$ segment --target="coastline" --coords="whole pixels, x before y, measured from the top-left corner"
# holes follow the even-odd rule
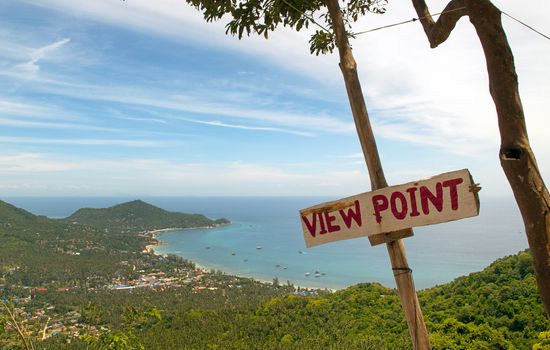
[[[157,229],[143,232],[144,235],[149,237],[150,242],[144,248],[142,252],[164,257],[169,255],[166,253],[161,253],[154,249],[164,245],[164,242],[157,238],[157,234],[162,233],[174,231],[185,231],[199,229],[210,229],[217,228],[223,226],[229,225],[232,223],[230,222],[226,224],[216,224],[204,226],[185,228],[169,228]],[[188,259],[190,261],[194,264],[197,270],[200,270],[205,273],[209,273],[211,269],[196,262]],[[269,282],[256,279],[257,281],[269,283]],[[182,258],[186,259],[185,257]]]
[[[149,236],[151,243],[145,246],[143,253],[147,253],[164,257],[168,256],[168,254],[159,252],[158,248],[166,244],[163,241],[157,238],[157,234],[174,231],[182,231],[198,229],[209,229],[227,225],[230,224],[224,224],[222,225],[208,226],[189,228],[166,228],[147,231],[144,234]],[[346,288],[332,288],[326,287],[322,288],[317,286],[309,286],[302,284],[298,284],[294,283],[295,288],[311,290],[326,290],[332,292]],[[253,276],[247,276],[237,273],[229,273],[223,270],[220,270],[225,274],[232,275],[243,278],[250,278],[258,282],[266,284],[273,284],[273,280],[264,279]],[[181,257],[190,261],[195,265],[196,269],[204,273],[210,273],[213,268],[198,263],[194,260],[190,260],[183,256]]]
[[[156,235],[160,233],[175,231],[182,231],[200,229],[211,229],[223,226],[229,225],[232,223],[230,222],[226,224],[215,224],[204,226],[193,227],[185,228],[179,228],[175,227],[169,228],[156,229],[142,232],[141,234],[145,236],[149,237],[150,242],[144,248],[142,252],[145,253],[150,253],[159,256],[164,256],[168,255],[156,252],[155,251],[154,247],[163,245],[162,241],[158,240]]]

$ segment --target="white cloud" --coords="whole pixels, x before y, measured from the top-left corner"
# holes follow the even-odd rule
[[[452,154],[470,154],[476,157],[485,154],[496,157],[499,145],[499,136],[495,108],[489,93],[485,59],[475,31],[467,18],[462,18],[446,43],[435,49],[430,49],[419,22],[404,25],[360,36],[353,43],[359,70],[374,122],[374,130],[376,134],[391,140],[404,141],[417,145],[427,145],[436,150],[443,150]],[[544,57],[550,57],[550,47],[545,40],[529,30],[503,17],[504,25],[515,56],[526,120],[532,141],[540,159],[550,159],[550,142],[547,133],[546,111],[550,108],[550,101],[547,97],[550,92],[550,69]],[[550,13],[550,2],[538,0],[526,7],[521,3],[494,1],[496,5],[522,18],[534,26],[550,32],[550,26],[543,13]],[[406,6],[401,3],[391,2],[387,16],[372,16],[360,26],[371,28],[408,19],[416,16],[410,3]],[[432,12],[440,12],[448,2],[443,0],[428,1]],[[550,169],[543,161],[541,165],[547,174]]]
[[[76,168],[76,163],[61,161],[54,161],[45,157],[41,154],[29,153],[20,153],[22,154],[0,155],[0,174],[13,173],[32,173],[55,172],[60,172],[70,170]]]
[[[71,41],[68,37],[63,39],[48,45],[30,51],[29,56],[29,60],[23,63],[17,64],[14,68],[14,72],[22,77],[27,80],[33,79],[38,73],[40,69],[38,62],[44,59],[49,54],[57,49]]]
[[[12,127],[25,128],[48,129],[60,129],[77,130],[100,131],[108,131],[112,132],[123,131],[119,129],[111,128],[89,125],[73,123],[64,123],[45,121],[33,121],[10,118],[0,118],[0,125]]]
[[[61,86],[44,86],[45,90],[58,95],[85,100],[121,103],[127,106],[137,106],[152,109],[162,109],[171,111],[200,114],[208,116],[227,117],[235,119],[266,123],[270,124],[269,128],[284,130],[271,125],[283,126],[287,131],[289,127],[298,128],[292,133],[311,134],[307,131],[319,131],[331,133],[353,133],[355,129],[352,121],[343,121],[333,116],[302,111],[296,108],[288,107],[284,108],[277,104],[262,106],[258,106],[252,103],[245,104],[240,101],[234,103],[225,98],[228,92],[213,87],[206,96],[200,92],[190,91],[186,94],[174,94],[162,88],[149,87],[145,89],[127,86],[104,86],[82,85],[78,88]],[[183,119],[168,112],[160,113],[153,111],[165,119]],[[248,125],[245,127],[266,127],[255,125]],[[199,120],[205,124],[210,120]]]
[[[426,136],[432,145],[444,147],[454,143],[453,149],[461,149],[467,139],[476,149],[476,143],[495,139],[497,133],[493,106],[488,91],[483,55],[471,24],[463,18],[448,41],[435,50],[430,50],[419,22],[412,23],[364,35],[353,41],[354,51],[370,108],[390,110],[408,108],[413,112],[418,104],[428,103],[417,118],[401,118],[399,122],[385,123],[385,131],[395,126],[393,131],[383,132],[387,138],[394,138],[412,124],[411,130],[423,130],[397,139],[416,143]],[[29,2],[115,25],[178,40],[190,41],[221,49],[230,49],[261,57],[282,68],[303,74],[329,85],[343,86],[335,54],[324,57],[314,57],[308,54],[308,32],[295,33],[281,27],[269,40],[253,37],[240,41],[226,36],[223,23],[205,23],[200,14],[184,2],[180,0],[116,2],[101,0],[92,2],[51,0],[47,3],[36,1]],[[261,112],[262,118],[286,126],[319,125],[317,129],[347,131],[353,130],[352,123],[335,122],[330,117],[311,120],[291,112],[289,121],[278,113],[272,117],[264,111],[242,110],[206,101],[191,102],[198,96],[182,97],[185,111],[253,119]],[[496,5],[543,30],[550,29],[541,14],[550,11],[550,5],[543,0],[536,0],[529,7],[503,1],[495,1]],[[390,3],[386,15],[370,15],[356,25],[356,31],[397,22],[417,16],[411,4]],[[538,75],[537,81],[547,81],[550,71],[541,57],[547,57],[540,51],[535,55],[528,52],[516,55],[527,58],[525,63],[518,62],[518,71],[528,78]],[[533,50],[540,39],[532,32],[512,21],[504,19],[511,41],[521,49]],[[526,98],[526,110],[536,106],[535,116],[528,116],[528,122],[536,131],[543,122],[540,112],[548,108],[548,102],[544,102],[546,94],[540,94],[536,101]],[[447,5],[447,0],[428,1],[432,12],[439,12]],[[455,136],[439,128],[447,126],[439,118],[441,114],[456,127]],[[523,67],[539,66],[545,74],[530,72]],[[421,120],[438,120],[426,129],[426,122]],[[524,85],[541,87],[536,83]]]
[[[431,50],[418,22],[367,34],[352,42],[369,107],[391,112],[400,109],[408,110],[408,114],[402,114],[389,123],[381,120],[383,136],[391,139],[426,144],[451,150],[463,149],[472,150],[485,150],[488,144],[493,145],[498,138],[494,108],[488,92],[484,59],[476,36],[470,23],[464,17],[448,40],[436,50]],[[336,55],[313,57],[308,54],[308,32],[295,33],[285,29],[278,30],[268,41],[253,37],[240,41],[225,36],[223,23],[205,23],[198,12],[180,0],[115,2],[104,0],[91,2],[51,0],[47,3],[35,1],[31,2],[123,27],[178,40],[191,40],[202,45],[239,51],[266,59],[279,67],[306,75],[328,85],[336,85],[343,89]],[[544,59],[550,53],[545,41],[523,26],[506,18],[503,21],[515,52],[522,90],[526,92],[523,103],[529,112],[527,119],[535,144],[543,143],[541,150],[549,149],[540,132],[546,124],[545,111],[549,109],[547,81],[550,76],[550,70]],[[346,132],[353,130],[353,123],[344,123],[331,118],[313,118],[293,113],[270,113],[252,108],[244,110],[204,101],[191,102],[196,96],[186,98],[182,96],[179,101],[175,100],[163,105],[142,99],[141,103],[191,112],[252,119],[261,119],[281,125]],[[496,0],[496,5],[543,31],[550,32],[550,27],[543,14],[550,12],[550,4],[544,0],[532,1],[528,7],[518,3]],[[357,31],[397,22],[417,16],[411,4],[390,3],[387,14],[368,16],[355,27]],[[432,12],[440,12],[448,2],[447,0],[428,1]]]
[[[44,108],[40,106],[34,106],[24,103],[16,101],[0,100],[0,112],[5,115],[13,115],[36,116],[40,116],[45,114],[49,111]]]
[[[488,153],[497,160],[498,132],[494,107],[488,91],[485,62],[478,40],[470,23],[464,17],[448,41],[432,51],[418,22],[364,35],[353,41],[354,51],[376,134],[388,139],[429,146],[433,149],[485,158]],[[268,41],[256,37],[240,41],[224,36],[223,23],[205,24],[200,15],[181,0],[148,1],[138,0],[124,2],[103,0],[91,1],[78,0],[74,1],[53,0],[46,2],[35,0],[30,2],[60,10],[72,15],[89,18],[125,28],[180,41],[191,40],[202,45],[251,55],[284,69],[315,80],[322,86],[313,86],[312,91],[326,91],[326,86],[344,91],[336,56],[311,57],[307,49],[308,32],[292,33],[288,30],[280,30]],[[235,102],[238,96],[220,97],[221,91],[215,90],[205,96],[191,93],[184,95],[166,94],[162,91],[138,91],[122,86],[102,90],[97,86],[57,86],[57,91],[48,86],[49,91],[83,99],[94,99],[169,111],[161,118],[177,118],[167,115],[170,111],[205,115],[204,123],[212,123],[211,119],[224,117],[232,120],[218,122],[219,126],[230,126],[295,129],[299,132],[330,132],[353,133],[354,128],[350,114],[346,119],[295,110],[291,108],[274,110],[273,106],[249,104],[242,106]],[[145,163],[144,171],[156,166],[167,171],[121,175],[127,182],[118,183],[121,189],[129,189],[129,183],[139,184],[144,191],[169,191],[152,178],[173,175],[189,181],[194,189],[228,194],[240,191],[239,184],[248,190],[256,189],[261,193],[283,186],[284,191],[299,193],[316,193],[318,184],[330,185],[337,192],[347,187],[338,184],[337,178],[325,172],[315,175],[305,175],[268,167],[248,168],[252,173],[268,178],[263,186],[255,183],[252,187],[239,180],[239,170],[246,167],[221,165],[217,168],[197,165],[173,166],[169,162]],[[549,94],[550,68],[545,59],[550,56],[550,48],[545,41],[529,30],[508,19],[503,19],[508,37],[514,51],[529,131],[543,174],[550,174],[550,140],[547,136],[547,112],[550,108]],[[547,0],[534,0],[527,6],[521,2],[494,0],[495,4],[546,33],[550,33],[550,24],[547,20],[550,4]],[[361,30],[417,17],[410,3],[392,2],[387,15],[369,16],[355,28]],[[490,181],[500,170],[496,161],[482,170],[483,177]],[[448,0],[428,1],[433,12],[440,12]],[[354,184],[361,175],[351,172],[339,175]],[[185,181],[166,182],[185,192]],[[134,170],[138,165],[129,161],[121,163]],[[106,164],[123,174],[128,173],[114,164]],[[15,120],[0,120],[0,124],[14,125]],[[234,174],[230,182],[218,174]],[[204,183],[220,183],[211,188]],[[407,169],[413,174],[423,170]],[[26,67],[32,72],[33,63]]]
[[[0,136],[0,143],[30,144],[55,145],[77,145],[100,146],[114,146],[137,147],[155,147],[160,145],[160,143],[156,141],[137,140],[119,139],[91,139],[87,138],[71,139],[51,139],[31,137],[6,137]]]
[[[335,171],[325,167],[323,171],[306,171],[270,165],[239,162],[188,163],[142,158],[124,158],[113,160],[62,158],[56,155],[35,153],[20,153],[0,156],[0,178],[6,195],[39,195],[45,193],[52,195],[83,195],[93,193],[97,195],[210,195],[320,195],[330,194],[339,196],[354,194],[359,187],[365,189],[368,179],[365,174],[357,170],[343,171]]]
[[[38,0],[25,0],[30,3],[59,10],[71,15],[84,17],[112,25],[169,38],[178,41],[192,42],[212,48],[249,54],[290,70],[301,75],[306,75],[324,80],[327,74],[319,74],[319,67],[338,69],[335,57],[327,56],[312,57],[309,53],[309,46],[308,42],[311,31],[304,30],[298,33],[283,27],[274,32],[269,40],[256,36],[252,36],[240,41],[236,38],[225,35],[225,21],[206,23],[199,12],[183,1],[177,0],[158,0],[154,2],[146,0],[121,1],[99,0],[92,1],[80,0],[69,1],[53,0],[46,2]],[[336,74],[331,74],[332,78],[339,76]]]
[[[265,127],[251,126],[235,124],[231,124],[220,121],[205,121],[187,118],[178,117],[177,119],[191,122],[206,125],[216,126],[220,127],[238,129],[255,131],[259,131],[278,132],[296,135],[309,137],[314,135],[312,133],[296,131],[287,129],[276,128],[272,127]]]
[[[143,122],[150,122],[155,123],[166,124],[167,122],[166,120],[157,118],[148,118],[136,117],[120,116],[116,116],[116,118],[117,118],[125,120]]]

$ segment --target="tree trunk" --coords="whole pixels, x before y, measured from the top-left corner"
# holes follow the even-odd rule
[[[357,73],[357,66],[350,47],[340,9],[338,0],[327,0],[326,2],[336,37],[336,45],[338,49],[340,58],[340,66],[344,79],[355,124],[369,173],[372,191],[388,186],[383,171],[365,103]],[[401,302],[405,315],[412,341],[415,350],[427,350],[431,349],[425,324],[416,293],[412,276],[412,272],[408,264],[404,244],[401,238],[387,243],[387,247]],[[407,229],[397,234],[402,237],[412,235],[412,229]]]
[[[522,216],[529,245],[533,260],[535,273],[540,296],[548,318],[550,319],[550,196],[538,168],[534,154],[531,149],[526,128],[523,109],[520,99],[513,55],[501,23],[501,11],[488,0],[453,0],[447,5],[444,12],[454,9],[453,12],[441,15],[437,22],[433,21],[424,0],[412,0],[432,48],[445,41],[461,16],[468,15],[476,31],[484,50],[489,78],[489,88],[496,108],[501,139],[501,144],[499,156],[501,165],[513,191],[514,196]]]

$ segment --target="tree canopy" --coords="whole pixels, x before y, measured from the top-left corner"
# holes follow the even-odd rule
[[[297,31],[311,27],[318,27],[310,39],[310,51],[317,55],[332,52],[335,47],[335,37],[333,25],[324,2],[320,0],[255,0],[251,1],[217,0],[208,1],[198,0],[188,0],[187,2],[201,12],[207,22],[222,20],[229,15],[226,27],[226,34],[236,35],[240,39],[245,35],[257,34],[268,38],[270,33],[280,26],[293,28]],[[351,26],[362,16],[370,12],[380,14],[384,13],[387,0],[351,0],[341,9],[348,36],[353,37]]]

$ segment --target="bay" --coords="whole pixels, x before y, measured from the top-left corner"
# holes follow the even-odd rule
[[[204,214],[211,218],[227,217],[233,224],[213,229],[200,229],[166,232],[156,236],[164,243],[155,250],[162,254],[176,254],[197,263],[205,268],[219,270],[232,274],[270,281],[276,278],[282,283],[290,282],[296,285],[308,287],[338,289],[362,282],[378,282],[389,287],[395,286],[390,264],[385,245],[371,247],[367,238],[361,238],[333,243],[306,249],[301,230],[298,210],[335,198],[303,197],[144,197],[143,200],[167,210]],[[416,228],[414,237],[404,239],[417,290],[448,282],[457,277],[481,270],[494,260],[527,248],[527,243],[520,215],[512,198],[482,198],[480,216],[438,225]],[[37,214],[52,217],[65,217],[81,207],[106,207],[137,198],[73,198],[18,197],[4,200]]]

